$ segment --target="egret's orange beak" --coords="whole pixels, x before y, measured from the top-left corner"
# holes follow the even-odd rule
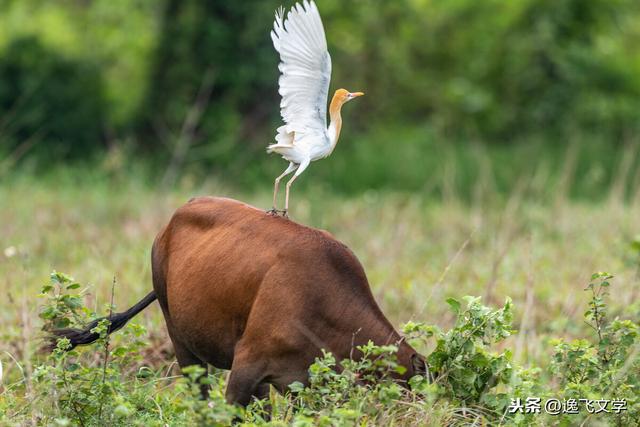
[[[355,92],[351,93],[351,95],[353,98],[361,96],[365,95],[364,94],[363,92]]]

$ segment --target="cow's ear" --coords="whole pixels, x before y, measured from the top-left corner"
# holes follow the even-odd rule
[[[413,371],[415,375],[420,375],[426,378],[429,382],[433,382],[433,378],[426,360],[425,357],[416,353],[411,356],[411,360]]]

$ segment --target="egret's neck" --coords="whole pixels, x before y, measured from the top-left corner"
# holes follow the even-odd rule
[[[329,110],[330,118],[330,124],[328,130],[328,134],[332,150],[336,145],[340,134],[342,123],[341,112],[341,108],[343,104],[342,100],[334,96],[330,104]]]

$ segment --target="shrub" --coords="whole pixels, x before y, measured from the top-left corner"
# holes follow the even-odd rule
[[[510,384],[514,374],[511,364],[511,350],[505,350],[499,354],[491,353],[490,347],[511,335],[512,304],[509,298],[501,309],[494,310],[481,304],[479,297],[465,297],[466,309],[457,299],[449,298],[447,302],[456,316],[456,322],[454,328],[445,332],[434,326],[411,322],[404,325],[404,332],[414,341],[425,341],[435,337],[436,347],[427,359],[430,367],[436,377],[435,386],[438,396],[461,406],[460,411],[465,414],[469,408],[476,408],[490,418],[495,418],[502,415],[510,401],[508,393],[495,391],[499,385],[506,386]],[[421,391],[425,386],[425,379],[413,377],[412,386]]]
[[[60,339],[52,353],[36,364],[30,385],[10,383],[0,395],[0,423],[33,422],[44,425],[189,425],[224,426],[236,422],[254,425],[337,426],[398,424],[403,425],[499,424],[504,425],[575,425],[593,420],[604,424],[635,425],[640,417],[640,374],[638,324],[632,320],[616,318],[610,320],[606,302],[612,276],[606,273],[596,273],[586,289],[591,294],[585,320],[594,333],[594,339],[554,340],[552,358],[548,368],[514,366],[508,348],[496,353],[493,349],[512,334],[512,305],[509,299],[498,309],[483,306],[478,297],[464,297],[464,304],[454,298],[447,301],[456,319],[453,329],[444,331],[435,326],[410,321],[403,327],[407,338],[415,347],[433,347],[427,358],[434,380],[415,375],[409,382],[410,390],[393,381],[391,373],[403,373],[404,368],[397,363],[395,345],[378,346],[371,343],[357,348],[364,356],[359,360],[338,360],[327,351],[309,367],[309,384],[292,383],[284,396],[272,392],[267,399],[252,402],[245,410],[225,402],[225,374],[217,370],[205,377],[202,367],[194,366],[184,369],[184,377],[167,377],[145,365],[140,352],[147,344],[143,339],[145,329],[130,323],[116,339],[106,335],[108,320],[102,320],[94,329],[101,338],[85,350],[69,348],[68,340]],[[46,329],[61,327],[81,327],[96,319],[97,315],[83,305],[84,288],[69,276],[54,271],[41,296],[46,300],[40,312]],[[562,402],[564,410],[571,403],[582,406],[580,413],[554,415],[513,410],[514,401],[528,401],[533,398],[543,405],[551,399]],[[606,400],[610,414],[593,414],[595,406]],[[210,386],[208,400],[199,399],[202,384]],[[613,404],[619,409],[624,399],[625,410],[615,410]],[[31,401],[20,398],[21,394],[32,397]],[[169,380],[171,387],[159,386]],[[108,314],[113,309],[109,304],[105,309]],[[542,373],[552,375],[551,382]]]
[[[595,401],[610,400],[605,412],[612,412],[613,401],[626,400],[626,410],[613,414],[616,425],[633,425],[640,420],[640,360],[638,356],[640,352],[639,325],[633,321],[616,318],[610,321],[607,317],[607,305],[605,301],[613,276],[607,273],[595,273],[585,290],[591,293],[591,297],[588,310],[584,314],[585,321],[594,331],[594,340],[581,339],[568,342],[562,339],[553,340],[554,352],[550,369],[556,375],[559,382],[559,397],[563,399],[591,399]],[[575,421],[575,415],[562,415],[566,422]]]

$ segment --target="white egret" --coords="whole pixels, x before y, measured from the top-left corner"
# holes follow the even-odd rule
[[[350,92],[344,89],[337,89],[329,106],[330,123],[327,127],[326,115],[328,91],[331,77],[331,59],[328,52],[324,29],[317,7],[313,1],[304,0],[303,5],[299,3],[295,4],[284,19],[284,9],[280,8],[276,13],[274,28],[271,34],[274,46],[280,55],[280,65],[279,92],[282,97],[280,105],[282,118],[286,124],[277,128],[276,143],[268,146],[267,153],[275,152],[290,162],[286,170],[275,179],[272,212],[277,214],[276,201],[280,179],[295,171],[295,175],[286,183],[285,207],[283,213],[286,217],[289,206],[289,190],[295,180],[308,166],[310,162],[327,157],[333,152],[339,138],[342,122],[340,113],[342,105],[351,100],[364,94],[360,92]]]

